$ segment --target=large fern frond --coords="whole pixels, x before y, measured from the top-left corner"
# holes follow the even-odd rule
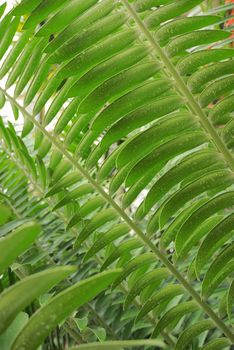
[[[233,131],[233,49],[227,47],[231,33],[218,27],[224,20],[215,14],[192,15],[192,11],[202,4],[203,0],[156,0],[116,1],[112,0],[32,1],[24,0],[1,20],[0,29],[3,33],[0,50],[3,61],[0,73],[3,83],[1,89],[1,104],[10,103],[16,117],[23,116],[24,123],[21,135],[10,125],[1,122],[1,132],[5,148],[16,157],[53,206],[55,212],[61,212],[68,229],[77,234],[73,241],[75,253],[84,254],[84,263],[95,257],[102,271],[112,264],[123,267],[123,271],[113,284],[114,291],[121,285],[127,286],[127,295],[124,304],[128,309],[136,296],[140,296],[140,311],[134,310],[134,319],[139,322],[147,315],[161,318],[153,333],[164,332],[166,319],[172,323],[174,314],[178,323],[181,318],[197,310],[198,317],[180,331],[175,327],[174,335],[179,336],[175,348],[182,349],[189,345],[192,338],[209,331],[213,339],[224,335],[233,343],[234,336],[230,327],[233,260],[232,232],[234,227],[233,212]],[[228,313],[223,318],[218,314],[220,294],[226,301]],[[16,32],[24,15],[28,16],[21,33]],[[166,340],[172,347],[171,338],[166,336]],[[12,39],[17,36],[16,42],[12,45]],[[223,15],[221,9],[216,13]]]

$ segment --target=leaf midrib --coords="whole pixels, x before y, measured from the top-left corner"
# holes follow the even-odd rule
[[[137,235],[150,250],[155,254],[156,258],[161,260],[161,261],[168,269],[176,279],[180,282],[183,287],[194,299],[199,306],[212,320],[217,327],[234,343],[234,334],[216,314],[204,300],[202,300],[200,296],[184,277],[180,273],[176,268],[167,258],[161,250],[153,244],[150,240],[143,232],[140,228],[126,213],[111,197],[89,174],[72,156],[67,150],[63,148],[62,144],[45,129],[33,116],[12,97],[8,94],[6,90],[0,87],[0,89],[11,102],[16,105],[27,118],[32,121],[35,126],[52,142],[55,148],[64,155],[74,168],[78,170],[82,176],[86,178],[97,192],[115,209],[118,214],[128,225]]]
[[[22,171],[29,180],[29,181],[33,187],[39,194],[43,199],[44,195],[44,194],[42,190],[38,185],[33,179],[30,173],[28,173],[26,169],[20,164],[19,163],[17,159],[11,155],[5,147],[5,151],[12,160],[17,167]],[[77,332],[72,328],[71,323],[73,320],[70,316],[70,319],[69,317],[64,325],[67,330],[76,342],[78,342],[78,340],[83,340],[82,338],[78,339],[77,337],[79,336]],[[56,211],[57,216],[63,221],[65,225],[69,224],[67,219],[60,211]],[[105,322],[105,320],[103,319],[98,315],[104,326],[105,323],[105,329],[109,329],[109,330],[114,333],[111,334],[114,335],[114,339],[118,339],[117,335],[114,332]],[[44,199],[48,204],[50,208],[53,208],[55,204],[53,201],[48,198],[44,198]],[[11,203],[7,201],[15,214],[18,218],[21,218],[21,216]],[[53,265],[57,265],[56,264],[53,258],[48,255],[47,258],[49,263]],[[37,245],[41,251],[44,251],[44,249],[39,242]],[[87,303],[87,307],[88,307],[93,310],[92,313],[94,313],[94,311],[89,303]],[[67,279],[66,278],[67,283],[71,285],[71,282]],[[72,230],[74,234],[76,234],[76,230]],[[25,277],[24,275],[21,277]]]
[[[25,175],[29,180],[32,186],[36,189],[39,194],[43,197],[44,194],[42,190],[38,185],[32,178],[31,174],[27,172],[27,170],[21,166],[16,158],[12,157],[12,155],[7,151],[9,150],[5,149],[6,153],[11,157],[13,161],[20,170],[24,172]],[[170,346],[174,347],[175,345],[174,341],[169,332],[162,331],[161,334],[165,340]],[[56,211],[58,217],[67,225],[69,222],[65,215],[59,210]],[[153,318],[147,314],[147,318],[154,327],[156,323],[157,322],[157,318]],[[44,198],[47,202],[50,207],[54,207],[55,203],[50,199],[48,198]],[[95,254],[95,259],[97,263],[100,267],[103,263],[99,257]],[[126,294],[129,292],[123,284],[122,282],[120,285],[120,289]],[[138,309],[142,305],[135,299],[134,303]],[[72,336],[72,333],[70,333],[72,330],[69,324],[68,323],[67,328],[69,332]],[[52,257],[49,259],[53,266],[55,263]],[[77,231],[73,228],[71,228],[71,231],[76,235]],[[88,244],[84,242],[85,247],[88,249],[90,248]],[[114,339],[118,339],[116,333]],[[88,302],[86,306],[91,307]],[[111,330],[113,332],[112,328],[111,328],[107,325]],[[41,246],[39,247],[43,250]],[[102,321],[105,323],[104,319]],[[76,339],[74,338],[74,340],[78,340]],[[95,311],[94,309],[93,312]]]
[[[178,88],[183,97],[187,100],[188,107],[199,120],[200,123],[203,128],[208,136],[211,142],[214,143],[219,152],[222,154],[226,162],[232,171],[234,171],[234,159],[232,155],[221,138],[218,134],[214,127],[210,122],[203,110],[200,106],[175,67],[165,52],[160,46],[133,8],[129,3],[128,0],[121,0],[136,23],[140,30],[149,42],[159,58],[160,58],[165,68],[161,68],[163,69],[170,74],[171,78],[175,81]]]

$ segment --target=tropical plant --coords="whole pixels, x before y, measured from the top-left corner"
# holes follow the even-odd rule
[[[0,170],[0,268],[1,272],[0,327],[0,348],[18,350],[55,349],[122,349],[135,347],[143,349],[230,349],[234,342],[233,323],[234,289],[234,257],[233,232],[234,228],[233,151],[234,72],[232,22],[233,1],[173,0],[22,0],[7,12],[6,4],[0,5],[0,60],[0,107],[2,111],[0,122],[1,149]]]

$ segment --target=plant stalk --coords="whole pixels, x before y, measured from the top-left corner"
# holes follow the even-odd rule
[[[13,98],[2,88],[0,89],[10,101],[18,107],[21,112],[31,120],[37,128],[41,130],[46,137],[53,143],[54,147],[64,155],[74,168],[76,168],[80,174],[86,178],[93,187],[116,211],[119,215],[137,235],[150,250],[155,254],[156,258],[161,260],[161,261],[175,277],[181,284],[185,290],[192,296],[197,303],[205,312],[211,319],[216,326],[234,343],[234,334],[225,324],[215,313],[206,302],[202,300],[200,296],[180,273],[170,262],[160,249],[155,246],[143,232],[139,227],[126,213],[112,198],[78,162],[74,158],[67,150],[63,148],[62,144],[45,129],[43,127],[30,113]]]
[[[131,5],[127,0],[122,0],[127,9],[130,13],[141,31],[149,41],[157,55],[159,57],[169,73],[176,83],[176,85],[184,97],[185,97],[190,108],[196,115],[199,119],[200,123],[206,132],[208,136],[212,143],[214,143],[219,152],[222,153],[224,158],[233,172],[234,170],[234,159],[232,155],[229,151],[225,144],[218,134],[214,127],[210,122],[203,110],[200,106],[187,86],[183,79],[178,72],[176,68],[168,57],[164,50],[162,49],[144,23],[140,18]]]

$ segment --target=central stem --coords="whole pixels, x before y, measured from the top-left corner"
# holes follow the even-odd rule
[[[168,57],[167,55],[157,42],[151,33],[147,28],[144,23],[127,0],[122,0],[122,1],[133,18],[141,31],[149,41],[156,53],[161,60],[175,82],[183,96],[185,97],[190,108],[196,115],[199,119],[200,123],[206,132],[208,136],[212,143],[214,143],[219,152],[221,153],[232,171],[234,171],[234,159],[232,155],[229,151],[225,144],[218,134],[213,125],[211,124],[203,110],[200,106],[187,86],[183,79],[178,72],[176,68]]]
[[[128,225],[136,234],[151,251],[155,254],[156,258],[161,260],[161,261],[175,277],[179,281],[183,287],[194,299],[197,303],[210,317],[216,326],[218,326],[229,339],[234,343],[234,334],[215,313],[209,306],[208,304],[201,299],[199,295],[187,281],[180,273],[176,268],[167,258],[150,240],[143,232],[139,227],[126,213],[112,198],[95,180],[73,157],[63,146],[59,140],[54,137],[22,106],[13,98],[2,88],[0,86],[0,89],[11,102],[16,105],[27,118],[32,121],[37,128],[42,131],[45,136],[51,141],[54,146],[71,164],[75,168],[79,171],[81,175],[88,180],[93,187],[106,201],[109,204],[114,208],[119,215]]]

